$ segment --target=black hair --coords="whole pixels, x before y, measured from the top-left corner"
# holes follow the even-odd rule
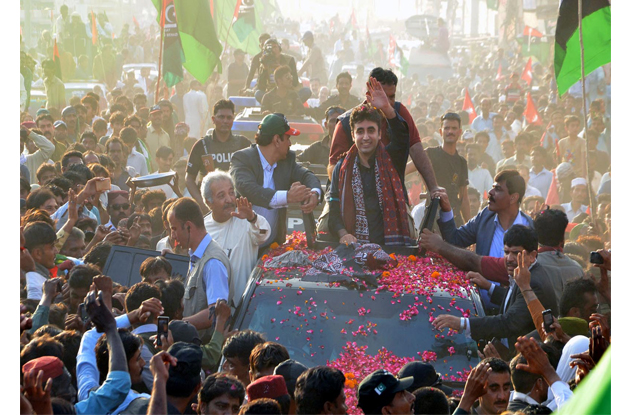
[[[56,169],[53,165],[45,163],[44,163],[37,169],[36,174],[37,179],[40,181],[42,175],[48,172],[53,172],[56,176]]]
[[[338,74],[336,78],[336,83],[338,86],[339,81],[341,78],[345,78],[349,80],[350,84],[352,83],[353,79],[349,72],[345,71]]]
[[[519,411],[521,413],[527,415],[547,415],[552,413],[553,411],[547,406],[546,406],[539,404],[530,404],[524,408]]]
[[[68,283],[71,288],[78,288],[89,289],[93,281],[93,277],[101,274],[100,270],[92,265],[86,264],[84,265],[77,265],[72,268],[69,273]]]
[[[52,337],[56,336],[62,332],[62,329],[50,324],[47,324],[40,327],[32,334],[32,338],[35,338],[40,337],[47,334],[48,335]]]
[[[367,120],[376,123],[379,132],[381,128],[382,121],[384,117],[379,110],[375,108],[369,104],[365,104],[357,107],[352,110],[349,121],[352,132],[354,134],[354,128],[357,123]]]
[[[82,334],[75,330],[65,330],[55,336],[54,339],[58,341],[62,344],[64,349],[62,361],[69,372],[73,374],[75,371],[77,363],[77,357],[79,350],[82,337]]]
[[[66,172],[75,172],[79,174],[84,178],[85,182],[85,183],[94,178],[95,177],[92,171],[84,164],[75,164],[70,166]]]
[[[258,345],[266,341],[261,333],[251,330],[242,330],[244,331],[237,332],[228,338],[224,343],[222,347],[222,355],[227,358],[237,358],[243,363],[249,365],[251,351]]]
[[[62,360],[63,356],[63,346],[59,341],[48,335],[44,335],[34,339],[24,346],[20,353],[20,367],[28,362],[43,356],[53,356]]]
[[[594,294],[597,290],[596,284],[593,280],[580,277],[567,281],[564,286],[560,300],[559,307],[559,317],[566,317],[570,310],[576,307],[580,309],[584,308],[585,296],[586,293]]]
[[[157,158],[165,159],[170,156],[174,154],[173,150],[170,147],[166,146],[163,146],[159,147],[155,154]]]
[[[249,360],[251,373],[258,373],[268,368],[277,366],[280,363],[291,358],[286,348],[282,345],[275,342],[268,341],[264,343],[256,345],[252,351]]]
[[[89,251],[84,257],[85,264],[92,264],[103,270],[113,245],[109,242],[101,241],[92,247]]]
[[[30,193],[26,199],[26,209],[40,209],[47,201],[51,199],[55,199],[55,195],[47,188],[43,187],[39,187],[41,188],[36,189]]]
[[[235,113],[235,105],[231,100],[227,99],[220,99],[214,104],[213,109],[213,115],[216,115],[219,110],[223,109],[227,109],[231,110],[234,115]]]
[[[234,376],[224,373],[214,373],[207,377],[198,395],[198,401],[200,405],[207,405],[214,399],[222,395],[227,394],[231,397],[239,399],[239,405],[241,405],[245,398],[245,386]]]
[[[290,405],[291,403],[291,399],[290,395],[286,394],[282,395],[272,398],[274,400],[279,404],[281,412],[282,415],[288,415],[289,413]]]
[[[160,205],[167,199],[166,195],[163,190],[158,189],[156,190],[149,190],[144,193],[140,198],[142,206],[147,209],[148,205],[154,200],[157,199],[161,200]]]
[[[31,189],[31,187],[28,179],[24,178],[25,177],[20,177],[20,192],[23,190],[27,192],[28,193],[30,193]]]
[[[198,204],[194,199],[186,197],[178,199],[171,207],[171,211],[176,219],[182,223],[186,222],[190,222],[200,229],[204,229],[205,228],[203,215]]]
[[[509,194],[517,193],[519,195],[518,199],[518,203],[521,203],[525,194],[526,187],[524,179],[520,175],[517,170],[503,170],[498,173],[493,180],[497,183],[505,183]]]
[[[374,78],[384,85],[397,85],[398,79],[396,75],[390,69],[386,70],[380,67],[376,67],[369,73],[369,78],[373,77]]]
[[[319,414],[323,411],[323,407],[326,402],[334,402],[340,395],[345,383],[345,377],[341,371],[335,368],[324,366],[318,366],[313,368],[308,369],[297,378],[294,395],[297,408],[297,414],[303,415],[312,414]]]
[[[127,228],[128,228],[132,227],[135,223],[139,223],[140,220],[149,220],[151,225],[151,219],[147,213],[141,213],[133,212],[128,219],[127,224]]]
[[[63,176],[58,176],[46,183],[46,187],[53,186],[59,187],[61,189],[65,192],[67,193],[72,186],[72,182],[67,178]]]
[[[439,389],[429,386],[425,386],[417,389],[412,393],[415,397],[414,406],[414,415],[425,414],[437,414],[446,415],[450,414],[449,409],[449,404],[447,400],[447,396]]]
[[[511,379],[515,391],[526,394],[530,392],[534,385],[537,380],[541,378],[541,376],[533,373],[518,369],[516,369],[516,364],[527,364],[527,360],[519,352],[510,362]]]
[[[55,303],[50,306],[49,315],[49,320],[48,318],[49,323],[54,325],[59,328],[64,329],[65,325],[65,319],[68,313],[68,307],[63,303]]]
[[[509,247],[518,246],[522,246],[524,250],[529,253],[538,250],[538,240],[535,230],[525,226],[516,224],[510,227],[504,236],[504,245]]]
[[[467,188],[468,195],[474,195],[478,197],[479,200],[481,196],[478,190],[473,187],[469,186]]]
[[[273,415],[281,413],[281,409],[279,403],[274,399],[264,398],[260,398],[250,402],[249,402],[240,408],[239,415]]]
[[[161,293],[161,301],[164,311],[163,315],[172,318],[176,315],[181,308],[181,300],[183,299],[185,290],[184,283],[176,279],[166,281],[162,280],[155,281],[154,285],[160,289]]]
[[[159,288],[152,284],[145,282],[139,282],[131,287],[126,294],[125,300],[126,310],[128,312],[134,311],[140,307],[143,301],[153,298],[161,299],[161,292]]]
[[[36,248],[40,246],[54,243],[57,239],[55,230],[50,224],[41,221],[37,221],[27,224],[23,232],[25,241],[24,246],[26,248],[31,252]]]
[[[51,399],[52,413],[55,415],[76,415],[76,410],[73,404],[66,400],[58,397],[52,397]]]
[[[140,266],[140,274],[143,280],[144,280],[151,275],[155,274],[163,269],[170,277],[173,269],[170,262],[165,258],[161,256],[147,258]]]
[[[490,368],[491,368],[493,373],[510,373],[510,368],[506,362],[499,358],[491,357],[483,360],[482,362],[489,364]]]
[[[138,136],[137,133],[133,127],[127,126],[123,128],[122,128],[120,132],[120,136],[119,137],[125,144],[130,146],[135,144],[137,140]]]
[[[569,222],[566,214],[560,210],[552,209],[546,209],[538,214],[534,221],[534,228],[536,231],[539,244],[552,247],[560,246],[564,241],[566,229]]]
[[[80,158],[83,162],[84,164],[84,159],[82,153],[78,151],[69,151],[65,153],[64,153],[61,160],[61,167],[66,168],[69,162],[69,159],[75,157]]]
[[[100,384],[103,384],[108,374],[109,366],[109,351],[108,349],[106,333],[104,333],[98,340],[95,347],[96,361],[96,365],[100,375]],[[133,357],[143,344],[142,338],[139,336],[134,334],[127,329],[117,329],[122,342],[127,362]]]
[[[62,174],[67,179],[72,183],[72,187],[77,185],[80,184],[84,186],[85,185],[86,185],[87,180],[85,180],[84,176],[78,172],[73,170],[69,170]]]

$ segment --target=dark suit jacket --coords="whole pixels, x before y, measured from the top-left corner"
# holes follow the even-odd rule
[[[270,209],[269,204],[278,189],[288,191],[294,182],[298,182],[312,189],[315,188],[322,189],[320,181],[312,172],[297,164],[294,151],[289,151],[286,159],[277,162],[277,166],[273,173],[275,189],[264,188],[264,174],[256,143],[250,147],[237,151],[232,155],[230,173],[234,180],[236,189],[239,194],[245,197],[254,205]],[[285,242],[287,226],[286,219],[287,208],[280,208],[275,242],[281,243]],[[323,194],[319,200],[322,200]]]
[[[505,309],[503,309],[507,290],[501,287],[496,287],[490,300],[499,299],[503,313],[493,316],[470,318],[470,325],[471,337],[475,340],[483,339],[489,342],[493,337],[500,338],[507,338],[509,349],[513,350],[517,337],[527,334],[535,329],[531,314],[526,304],[521,291],[515,283],[512,289],[511,296]],[[530,284],[537,297],[546,309],[557,310],[558,304],[552,283],[547,269],[536,262],[531,270],[531,279]]]
[[[518,411],[522,411],[522,410],[530,405],[528,402],[522,400],[516,399],[511,401],[510,401],[507,408],[507,411],[515,412]]]
[[[490,252],[490,247],[495,231],[496,226],[494,221],[496,213],[491,211],[486,207],[461,227],[457,228],[453,219],[443,223],[440,219],[437,220],[443,239],[453,245],[464,248],[476,243],[476,254],[484,256],[488,256]],[[531,228],[533,228],[533,220],[522,211],[521,214],[529,223]]]

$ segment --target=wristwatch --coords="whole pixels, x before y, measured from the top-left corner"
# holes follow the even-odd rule
[[[255,223],[258,217],[257,213],[255,211],[253,219],[251,220],[248,219],[248,222],[253,223]]]

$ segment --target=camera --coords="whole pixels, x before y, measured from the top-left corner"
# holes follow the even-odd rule
[[[595,264],[604,264],[604,260],[600,253],[596,251],[594,251],[590,253],[590,263]]]

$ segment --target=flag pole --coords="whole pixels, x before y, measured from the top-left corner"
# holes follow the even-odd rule
[[[582,5],[582,0],[578,0],[578,25],[580,46],[581,64],[581,75],[582,97],[584,124],[584,133],[586,156],[584,160],[590,209],[590,217],[594,226],[595,220],[596,203],[593,193],[590,168],[588,160],[589,158],[589,144],[587,136],[588,127],[586,97],[585,80],[584,49],[582,27],[583,14]]]
[[[160,84],[162,72],[162,57],[164,38],[164,28],[165,16],[164,18],[166,12],[165,7],[165,0],[161,0],[161,16],[160,21],[161,31],[161,35],[159,51],[158,70],[158,75],[156,88],[155,95],[155,99],[154,104],[157,105],[160,91]]]

